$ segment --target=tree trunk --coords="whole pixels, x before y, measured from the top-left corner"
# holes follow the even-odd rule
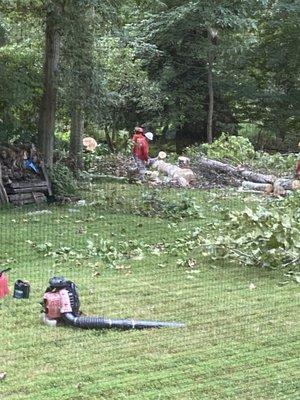
[[[237,170],[243,178],[253,182],[262,183],[272,183],[274,182],[276,178],[274,176],[270,175],[263,174],[259,173],[249,170],[238,168]]]
[[[213,139],[213,134],[212,130],[213,124],[214,101],[213,77],[213,71],[212,73],[213,65],[213,61],[214,57],[212,52],[210,49],[208,56],[208,87],[209,105],[208,109],[207,128],[207,141],[208,143],[212,143]]]
[[[84,123],[84,113],[81,105],[75,105],[72,111],[71,120],[70,146],[70,156],[74,162],[75,172],[77,172],[83,169],[83,159],[82,155],[83,151],[83,145]]]
[[[45,56],[43,72],[43,94],[41,102],[39,114],[38,139],[38,144],[41,152],[42,152],[46,166],[51,167],[53,163],[54,130],[55,128],[55,117],[57,93],[57,84],[56,80],[58,71],[60,41],[60,35],[57,28],[57,14],[52,11],[47,13],[46,20],[45,43]]]
[[[214,103],[214,99],[213,76],[213,65],[215,57],[215,52],[213,48],[218,42],[218,34],[217,30],[213,29],[212,27],[208,27],[207,31],[209,44],[208,54],[207,67],[208,71],[207,72],[208,87],[209,105],[208,109],[207,128],[207,142],[212,144],[213,138],[213,123]]]
[[[115,148],[113,142],[113,140],[109,133],[109,131],[107,127],[105,127],[105,135],[107,144],[111,152],[115,152]]]
[[[218,172],[225,173],[232,176],[242,178],[252,182],[263,183],[273,183],[276,179],[276,177],[269,175],[259,173],[239,167],[237,167],[214,160],[211,159],[201,158],[198,162],[200,166],[208,170],[212,169]]]
[[[222,162],[210,159],[202,158],[200,159],[198,159],[197,162],[202,167],[209,170],[211,169],[215,170],[219,172],[222,172],[227,174],[236,175],[237,171],[237,168],[229,164],[222,163]]]

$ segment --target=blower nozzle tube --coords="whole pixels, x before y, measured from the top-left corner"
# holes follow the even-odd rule
[[[166,327],[177,328],[181,328],[185,326],[184,324],[180,323],[171,322],[151,321],[141,321],[117,319],[110,319],[101,317],[93,316],[88,317],[80,316],[76,316],[72,313],[68,312],[63,314],[62,315],[63,320],[68,324],[76,327],[89,329],[94,328],[103,329],[112,328],[125,330],[128,329],[139,329],[159,328]]]

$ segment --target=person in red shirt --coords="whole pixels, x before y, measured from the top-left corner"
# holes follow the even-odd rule
[[[146,165],[148,165],[149,159],[149,141],[153,140],[153,135],[151,132],[147,132],[144,136],[141,132],[138,132],[134,134],[133,141],[133,156],[136,162],[139,172],[139,174],[140,178],[143,182],[146,170]]]
[[[139,144],[138,142],[142,139],[144,138],[144,132],[143,128],[139,127],[136,127],[134,133],[132,137],[132,153],[135,160],[137,159],[137,155]]]

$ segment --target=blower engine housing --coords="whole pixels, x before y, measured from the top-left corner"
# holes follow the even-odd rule
[[[71,281],[66,280],[64,277],[52,277],[49,282],[50,286],[46,290],[44,297],[44,303],[45,313],[48,319],[58,319],[62,318],[63,314],[67,312],[71,312],[76,316],[80,315],[79,309],[80,307],[80,303],[77,288],[75,284]]]

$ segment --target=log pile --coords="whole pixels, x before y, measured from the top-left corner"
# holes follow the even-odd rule
[[[172,164],[165,161],[166,157],[166,152],[160,152],[157,158],[155,158],[151,164],[152,167],[155,171],[148,173],[148,178],[152,183],[157,184],[167,183],[172,186],[184,187],[188,187],[194,183],[196,179],[194,172],[189,168],[189,159],[186,157],[179,157],[178,162],[179,165]],[[160,175],[167,177],[164,180],[160,179]]]
[[[242,191],[261,192],[278,196],[285,195],[287,191],[300,189],[300,179],[279,178],[273,175],[259,173],[244,166],[235,166],[215,160],[204,158],[200,158],[190,167],[190,159],[181,155],[178,159],[178,165],[171,164],[166,161],[166,153],[160,152],[157,158],[153,159],[152,167],[155,171],[148,171],[148,179],[152,184],[157,185],[167,183],[173,186],[184,187],[192,186],[202,188],[222,188],[230,186],[237,187]],[[165,175],[165,179],[160,177]]]
[[[45,166],[34,145],[29,145],[13,146],[8,144],[0,146],[0,203],[11,203],[18,205],[33,203],[37,204],[46,201],[48,195],[52,195],[50,181]]]
[[[278,178],[272,175],[263,174],[250,170],[243,166],[234,166],[214,160],[203,158],[197,160],[197,163],[201,170],[211,171],[225,175],[231,178],[235,184],[234,186],[238,186],[245,191],[253,191],[271,193],[277,196],[284,195],[289,190],[295,190],[300,189],[300,180],[298,179]]]

